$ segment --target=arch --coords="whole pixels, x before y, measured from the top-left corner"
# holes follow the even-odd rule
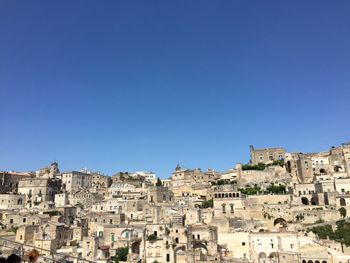
[[[301,263],[307,263],[305,259],[301,261],[303,262]]]
[[[183,245],[181,246],[179,246],[174,249],[174,251],[175,255],[181,252],[182,252],[186,251],[186,247]]]
[[[276,226],[278,224],[282,225],[282,227],[286,227],[287,225],[287,223],[285,219],[282,218],[278,218],[274,220],[274,226]]]
[[[320,261],[318,260],[316,260],[315,263],[320,263]]]
[[[311,205],[317,205],[318,201],[317,203],[317,198],[316,197],[312,197],[310,201],[311,201]]]
[[[202,253],[207,254],[208,250],[206,245],[201,242],[194,242],[193,247],[193,249],[196,249],[194,250],[198,249],[198,250],[200,249]]]
[[[314,261],[310,260],[306,263],[314,263],[312,262]]]
[[[344,198],[340,198],[339,200],[340,206],[346,206],[346,200]]]
[[[277,253],[275,252],[271,252],[269,256],[269,258],[277,258]]]
[[[321,168],[320,171],[321,174],[325,174],[326,172],[327,171],[323,168]]]
[[[326,261],[322,261],[322,263],[329,263]]]
[[[266,253],[262,252],[261,251],[258,255],[259,258],[266,258]]]
[[[122,231],[121,236],[122,237],[127,239],[131,238],[131,231],[128,229],[126,229]]]
[[[302,197],[301,200],[302,204],[307,205],[309,205],[309,201],[308,198],[304,197]]]

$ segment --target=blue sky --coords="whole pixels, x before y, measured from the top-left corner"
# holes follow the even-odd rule
[[[283,146],[290,151],[320,151],[349,140],[350,84],[350,1],[48,1],[0,1],[0,97],[1,101],[0,122],[0,170],[34,170],[57,160],[62,171],[85,167],[109,174],[119,171],[151,170],[164,178],[169,176],[178,162],[184,167],[223,170],[233,167],[236,162],[247,162],[249,158],[249,143],[258,147]]]

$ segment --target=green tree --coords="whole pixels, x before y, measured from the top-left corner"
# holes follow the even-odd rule
[[[156,184],[157,187],[162,186],[162,182],[158,177]]]
[[[157,240],[157,236],[153,234],[152,234],[148,236],[147,240],[151,242],[153,242]]]
[[[116,249],[116,256],[111,259],[113,259],[115,263],[117,263],[121,261],[125,261],[127,260],[127,256],[129,251],[129,248],[127,247],[121,247]]]
[[[213,207],[213,199],[209,199],[211,200],[204,201],[202,205],[202,208],[206,208]]]
[[[338,209],[339,212],[342,217],[345,218],[347,214],[347,212],[345,208],[343,207],[342,207]]]
[[[264,163],[257,163],[259,164],[255,165],[246,164],[242,166],[242,170],[265,170],[266,166]]]

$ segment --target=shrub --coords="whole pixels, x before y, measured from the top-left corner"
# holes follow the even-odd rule
[[[242,170],[258,170],[262,171],[265,170],[266,166],[264,163],[259,163],[256,165],[252,165],[248,164],[242,165]]]
[[[339,212],[342,217],[345,218],[347,214],[347,212],[345,208],[343,207],[342,207],[338,209]]]
[[[147,240],[151,242],[153,242],[157,240],[157,236],[153,234],[152,234],[148,236]]]

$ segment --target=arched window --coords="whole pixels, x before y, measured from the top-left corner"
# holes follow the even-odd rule
[[[344,198],[340,198],[339,200],[340,204],[340,206],[346,206],[346,200]]]

